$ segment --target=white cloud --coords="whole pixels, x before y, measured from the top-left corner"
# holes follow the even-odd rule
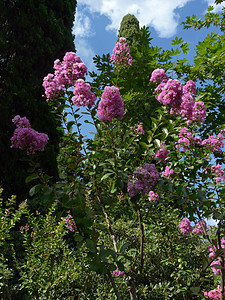
[[[116,31],[119,29],[120,23],[124,15],[128,13],[134,14],[138,19],[141,26],[145,25],[154,27],[158,33],[160,37],[171,37],[176,33],[176,29],[178,24],[179,15],[175,13],[175,9],[180,8],[184,6],[189,2],[194,0],[129,0],[129,2],[126,0],[80,0],[79,4],[87,7],[91,13],[98,13],[105,16],[110,20],[110,24],[105,28],[108,30],[112,30]]]
[[[215,0],[205,0],[203,1],[208,3],[208,6],[213,6],[214,8],[214,12],[218,12],[222,10],[223,7],[225,7],[225,2],[222,3],[217,5],[214,4]]]
[[[94,51],[93,50],[88,43],[89,42],[85,39],[80,38],[76,39],[75,40],[75,45],[77,52],[76,52],[79,57],[80,55],[81,60],[85,63],[88,69],[88,71],[92,71],[94,68],[93,58],[95,55]]]
[[[219,222],[218,220],[215,220],[211,218],[212,219],[206,220],[207,225],[210,226],[217,226]]]
[[[87,37],[95,34],[93,30],[93,26],[92,26],[90,18],[78,9],[77,9],[75,17],[75,20],[73,26],[73,35],[74,33],[76,37]]]

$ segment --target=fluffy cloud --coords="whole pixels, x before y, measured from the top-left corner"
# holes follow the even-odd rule
[[[93,29],[92,27],[90,18],[78,9],[77,9],[76,13],[75,20],[73,28],[73,35],[74,33],[76,37],[83,37],[81,38],[87,37],[93,35],[94,35]]]
[[[184,6],[189,2],[194,0],[129,0],[129,5],[127,0],[80,0],[78,5],[82,5],[89,9],[90,13],[98,13],[101,15],[105,15],[110,20],[110,24],[105,28],[109,30],[113,30],[117,31],[119,27],[121,21],[124,15],[128,13],[134,14],[138,19],[140,21],[140,25],[153,26],[158,33],[160,37],[170,37],[176,33],[176,29],[178,24],[179,16],[175,11],[175,10]]]
[[[94,58],[95,54],[93,50],[88,43],[89,42],[85,39],[79,38],[80,39],[75,39],[75,46],[77,51],[77,55],[79,55],[82,60],[86,65],[89,71],[94,69],[93,56]]]
[[[217,5],[214,4],[215,1],[213,0],[203,0],[208,3],[208,6],[213,6],[214,8],[214,12],[218,12],[222,10],[223,7],[225,7],[225,2],[222,3]]]

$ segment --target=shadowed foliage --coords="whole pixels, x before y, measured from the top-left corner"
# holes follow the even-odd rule
[[[58,173],[57,169],[56,156],[58,151],[59,135],[56,129],[57,123],[54,117],[50,112],[45,100],[42,96],[44,92],[42,85],[43,77],[52,72],[52,62],[57,58],[61,59],[66,51],[75,51],[72,32],[75,11],[77,0],[59,0],[61,1],[42,0],[38,1],[30,0],[25,1],[21,0],[12,0],[8,1],[2,0],[0,4],[1,13],[0,24],[0,92],[1,96],[0,103],[0,183],[4,188],[6,196],[10,193],[17,194],[19,200],[23,199],[26,195],[28,189],[24,183],[28,166],[28,162],[20,160],[24,156],[22,152],[10,148],[10,139],[13,134],[15,127],[11,120],[16,115],[26,116],[30,121],[31,127],[38,131],[48,134],[49,138],[49,142],[44,153],[41,154],[41,163],[40,167],[44,169],[46,173],[56,179]]]

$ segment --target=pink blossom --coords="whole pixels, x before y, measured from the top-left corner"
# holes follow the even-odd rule
[[[191,119],[192,121],[192,117],[194,105],[194,98],[191,93],[184,93],[182,96],[182,102],[180,108],[179,114],[184,118],[187,118],[189,121],[189,123]]]
[[[202,145],[209,149],[210,150],[214,152],[215,151],[219,152],[217,153],[221,153],[223,152],[222,149],[224,147],[223,138],[222,134],[220,133],[219,132],[218,137],[210,136],[206,139],[202,141]]]
[[[194,97],[196,94],[196,87],[195,83],[191,80],[190,80],[183,86],[183,90],[184,94],[189,93],[193,95]]]
[[[156,98],[159,102],[168,107],[170,111],[170,114],[177,114],[182,116],[182,117],[187,119],[187,125],[188,125],[194,122],[203,122],[206,115],[206,108],[203,102],[195,102],[196,91],[196,87],[194,81],[190,80],[183,86],[179,80],[175,79],[174,80],[170,79],[168,81],[168,77],[163,70],[157,68],[152,74],[150,81],[157,82],[159,83],[155,90]]]
[[[186,151],[190,149],[191,147],[195,147],[195,145],[202,145],[202,141],[200,137],[193,137],[192,134],[186,126],[179,131],[179,135],[180,139],[178,141],[177,145],[177,149],[179,149],[179,151],[182,147],[182,151]]]
[[[36,131],[30,127],[30,124],[27,118],[21,118],[21,117],[17,115],[18,116],[14,117],[12,121],[16,124],[17,128],[15,130],[12,138],[10,139],[12,144],[10,148],[18,148],[22,150],[26,150],[28,155],[33,154],[37,151],[44,151],[44,148],[47,143],[49,138],[46,134],[42,133],[40,133]]]
[[[200,122],[204,123],[204,119],[206,115],[206,108],[204,102],[200,101],[201,102],[195,102],[194,105],[193,109],[192,116],[191,120],[194,121]]]
[[[204,292],[204,296],[208,299],[220,300],[221,294],[221,289],[219,284],[217,287],[217,289],[214,289],[208,292]]]
[[[221,272],[221,269],[219,269],[215,267],[212,266],[217,265],[221,265],[221,258],[219,257],[217,257],[216,253],[215,253],[217,249],[220,249],[218,244],[217,248],[216,246],[213,246],[213,249],[210,245],[208,248],[209,253],[209,257],[212,259],[215,258],[211,264],[210,265],[214,274],[216,275]],[[224,236],[221,240],[221,249],[225,249],[225,239]]]
[[[166,166],[164,171],[162,173],[163,178],[164,177],[168,177],[168,179],[171,175],[172,173],[173,175],[174,171],[171,167],[167,166]]]
[[[174,79],[169,79],[165,84],[162,89],[162,90],[158,95],[156,98],[158,101],[167,106],[169,106],[175,110],[180,108],[180,106],[182,102],[182,96],[183,88],[181,83],[177,79],[173,80]]]
[[[170,151],[166,150],[166,146],[164,141],[163,143],[160,144],[160,148],[159,149],[155,155],[154,157],[159,159],[159,162],[164,162],[166,160],[167,156],[168,155]]]
[[[66,220],[65,219],[66,226],[69,230],[73,232],[74,230],[75,232],[75,223],[72,216],[70,215],[69,214]]]
[[[75,83],[75,87],[73,91],[74,96],[72,99],[73,104],[76,106],[82,106],[93,105],[96,99],[95,93],[91,92],[91,88],[89,84],[84,82],[84,80],[82,79],[78,79]]]
[[[134,126],[131,126],[130,128],[131,130],[133,135],[138,135],[136,136],[140,135],[144,135],[145,133],[145,132],[143,128],[143,123],[139,123]]]
[[[159,198],[158,194],[153,192],[154,191],[150,191],[149,193],[150,201],[153,202],[159,199]]]
[[[215,179],[216,183],[220,182],[221,181],[225,181],[225,175],[223,170],[221,170],[222,165],[218,164],[217,166],[212,166],[211,169],[211,173],[215,173]]]
[[[123,276],[125,272],[124,271],[120,271],[119,269],[114,271],[113,270],[113,274],[117,277],[122,277]]]
[[[134,197],[136,195],[141,194],[145,194],[149,192],[152,186],[156,184],[157,180],[160,178],[154,164],[146,164],[142,167],[137,167],[137,169],[132,173],[134,174],[130,177],[127,188],[130,197]]]
[[[22,117],[22,118],[18,115],[16,115],[12,120],[13,123],[18,127],[22,128],[26,127],[29,128],[30,126],[29,120],[25,117]]]
[[[150,81],[160,83],[160,82],[165,83],[169,80],[168,76],[165,72],[165,70],[161,69],[156,69],[152,72],[151,76]]]
[[[188,220],[190,219],[184,218],[183,219],[179,225],[178,225],[180,228],[181,232],[185,235],[191,232],[192,232],[193,228],[191,225],[190,221]]]
[[[195,233],[199,235],[200,234],[204,233],[204,229],[208,228],[207,227],[206,222],[203,220],[199,221],[196,225],[197,226],[193,229],[193,233]]]
[[[127,46],[126,39],[121,37],[119,40],[119,42],[117,42],[113,50],[113,54],[111,56],[110,60],[115,66],[119,67],[129,65],[131,66],[132,64],[132,58],[130,54],[130,48]]]
[[[54,74],[49,74],[44,78],[43,82],[43,86],[45,90],[45,94],[48,100],[62,95],[68,87],[74,86],[76,80],[80,78],[84,78],[87,73],[87,68],[85,64],[81,61],[80,57],[75,54],[77,53],[71,52],[67,52],[63,58],[62,63],[58,58],[54,63],[54,67],[55,71]]]
[[[109,87],[111,86],[106,86],[102,95],[101,99],[99,103],[97,112],[99,117],[102,121],[112,121],[112,119],[116,118],[119,120],[123,119],[124,113],[124,105],[121,97],[119,92],[119,88],[114,87],[116,86]]]

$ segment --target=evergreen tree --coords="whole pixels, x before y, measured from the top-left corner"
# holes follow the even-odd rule
[[[53,178],[57,178],[57,169],[56,156],[58,151],[59,135],[56,129],[57,123],[54,116],[50,114],[49,109],[43,97],[44,90],[42,87],[43,77],[52,72],[52,63],[57,58],[62,58],[66,51],[75,51],[72,32],[75,9],[77,2],[76,0],[61,0],[57,1],[45,0],[36,1],[32,0],[22,1],[24,0],[1,0],[0,5],[1,12],[0,25],[0,91],[1,95],[0,106],[0,184],[4,189],[7,194],[17,194],[19,199],[24,198],[27,192],[24,185],[28,163],[20,159],[23,157],[22,151],[16,151],[10,148],[10,139],[13,134],[15,127],[11,120],[16,115],[26,116],[30,121],[32,127],[36,130],[48,134],[49,138],[49,142],[44,153],[41,154],[41,167]]]
[[[140,28],[138,19],[133,15],[127,14],[122,19],[118,33],[118,39],[122,37],[126,38],[133,61],[132,66],[124,70],[124,78],[126,78],[129,72],[130,79],[126,86],[122,80],[122,94],[132,90],[132,98],[126,102],[127,112],[126,117],[128,122],[131,121],[132,127],[135,123],[142,122],[146,130],[151,127],[151,121],[150,117],[154,115],[155,111],[159,105],[155,100],[153,93],[153,86],[149,83],[150,75],[157,65],[157,60],[156,58],[159,53],[159,49],[151,45],[151,40],[149,29],[144,26]],[[137,109],[138,106],[138,112],[134,113]]]
[[[124,16],[120,24],[120,28],[118,32],[118,38],[123,37],[125,37],[127,41],[127,43],[129,47],[133,46],[137,47],[139,45],[140,41],[140,31],[139,22],[137,18],[134,15],[128,14]]]

